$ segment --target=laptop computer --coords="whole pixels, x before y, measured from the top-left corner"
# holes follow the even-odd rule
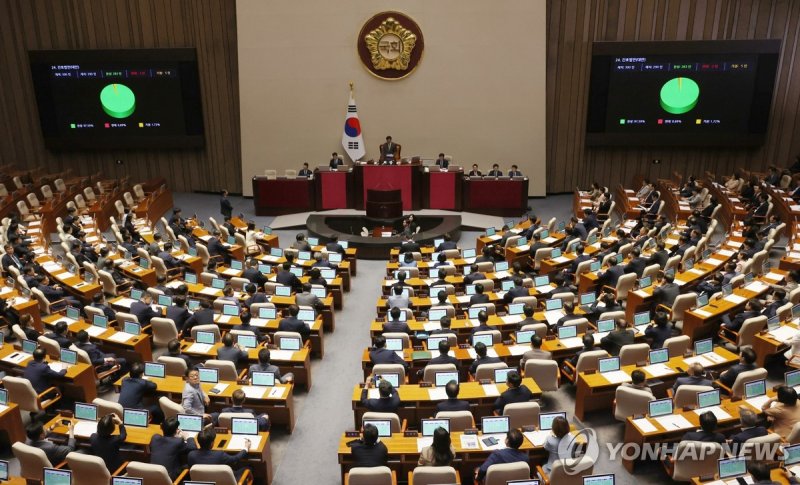
[[[166,375],[166,368],[165,364],[156,362],[144,362],[144,374],[146,377],[159,378],[164,378]]]
[[[794,445],[790,445],[784,446],[783,451],[783,456],[784,466],[794,465],[800,462],[800,444],[796,444]]]
[[[711,338],[707,339],[697,340],[694,344],[695,355],[700,355],[708,353],[713,351],[713,342]]]
[[[220,278],[213,278],[211,282],[211,287],[215,289],[224,289],[225,285],[225,280]]]
[[[198,343],[212,345],[216,343],[216,334],[213,332],[197,331],[195,335],[195,341]]]
[[[588,292],[580,295],[579,303],[580,302],[579,308],[585,313],[592,313],[592,306],[596,301],[596,296],[594,292]]]
[[[382,374],[376,374],[375,379],[376,385],[380,380],[384,380],[390,383],[395,389],[397,387],[401,385],[400,376],[398,373],[384,373]]]
[[[131,321],[124,321],[122,332],[132,335],[137,336],[141,334],[141,327],[138,323]]]
[[[77,352],[72,350],[66,349],[60,349],[60,355],[59,359],[61,363],[68,365],[66,366],[73,365],[77,365]]]
[[[718,475],[720,480],[725,480],[746,475],[747,473],[747,468],[746,457],[742,456],[741,457],[723,458],[718,460]]]
[[[642,277],[639,281],[639,289],[645,289],[651,286],[652,284],[652,277],[650,276],[644,276],[646,277]]]
[[[72,471],[52,468],[43,468],[43,485],[72,485]]]
[[[667,415],[671,415],[673,412],[673,402],[671,398],[665,398],[652,401],[648,402],[648,415],[652,418]]]
[[[274,320],[277,316],[277,309],[273,307],[262,307],[258,309],[258,318],[261,319]]]
[[[524,331],[517,331],[515,334],[515,340],[517,344],[527,344],[531,342],[532,338],[536,333],[534,330],[528,330]]]
[[[554,420],[558,417],[563,417],[565,420],[567,417],[566,412],[551,412],[549,413],[540,413],[539,418],[539,429],[540,431],[552,429],[552,424]]]
[[[634,326],[643,326],[648,325],[651,321],[651,316],[649,311],[642,312],[634,314]]]
[[[248,348],[256,348],[258,343],[255,335],[249,334],[236,334],[237,344],[243,347]]]
[[[67,306],[66,309],[66,317],[69,319],[77,321],[80,320],[80,311],[77,307]]]
[[[442,427],[445,431],[450,432],[450,418],[441,418],[435,419],[421,419],[421,432],[423,437],[430,437],[434,435],[435,430]]]
[[[575,338],[577,335],[577,325],[568,325],[566,326],[558,327],[557,332],[558,330],[558,339],[562,340],[570,338]]]
[[[161,306],[166,306],[164,307],[172,306],[173,302],[172,297],[171,297],[167,295],[158,295],[157,304]]]
[[[38,344],[36,341],[28,340],[27,339],[22,341],[22,352],[29,354],[31,354],[35,351],[38,346]]]
[[[649,364],[661,364],[667,362],[669,359],[669,349],[663,348],[661,349],[657,349],[649,351]]]
[[[276,296],[287,297],[291,296],[291,288],[287,286],[279,286],[275,287],[275,294]]]
[[[299,351],[302,346],[301,339],[297,338],[289,337],[282,337],[280,340],[280,344],[279,346],[281,350]]]
[[[785,373],[785,385],[792,388],[800,386],[800,370],[793,370]]]
[[[385,419],[365,419],[361,422],[363,426],[370,424],[377,428],[379,437],[391,437],[391,420]]]
[[[703,408],[719,406],[721,401],[720,398],[720,390],[718,389],[707,391],[697,393],[697,407],[702,409]]]
[[[231,420],[231,433],[237,435],[258,435],[258,424],[257,419],[253,418],[242,418],[233,417]]]
[[[512,372],[516,372],[516,368],[503,368],[499,369],[494,369],[494,383],[506,383],[508,374]]]
[[[583,485],[615,485],[615,474],[605,474],[603,475],[599,475],[583,476]]]
[[[199,373],[199,379],[201,383],[211,383],[215,384],[219,382],[219,370],[215,368],[202,367],[198,369]]]
[[[613,372],[620,370],[620,361],[619,357],[610,357],[608,358],[604,358],[598,359],[598,370],[600,373]]]
[[[450,340],[446,335],[444,336],[429,336],[427,339],[427,348],[429,351],[434,350],[438,350],[439,344],[440,342]]]
[[[513,303],[508,305],[508,314],[511,315],[521,315],[524,313],[524,309],[525,305],[524,303]]]
[[[459,375],[458,371],[439,371],[435,372],[434,383],[435,387],[443,387],[447,385],[451,381],[459,382]]]
[[[177,418],[179,422],[179,426],[181,430],[193,436],[200,432],[203,427],[203,417],[198,415],[178,414]]]
[[[402,338],[396,338],[390,337],[385,339],[386,341],[386,348],[395,352],[404,350],[403,343],[404,343]]]
[[[507,416],[485,416],[481,418],[481,426],[482,434],[486,435],[491,434],[506,434],[510,428],[510,418]]]
[[[111,485],[143,485],[143,479],[139,478],[123,476],[114,476],[112,478]]]
[[[184,280],[189,284],[197,284],[198,278],[197,280],[197,275],[194,273],[187,272],[185,273],[184,274]]]
[[[441,320],[441,318],[447,316],[447,310],[445,309],[433,309],[429,311],[428,317],[430,321],[437,322]]]
[[[274,386],[276,382],[276,377],[275,373],[271,372],[261,371],[252,371],[251,374],[251,385],[255,386],[259,386],[270,387]]]
[[[96,405],[87,403],[76,403],[74,410],[74,417],[79,421],[75,424],[74,431],[77,436],[88,437],[97,431],[98,410]]]
[[[134,288],[130,290],[130,295],[129,295],[132,300],[138,301],[142,299],[144,292],[140,289]]]
[[[147,427],[149,422],[149,411],[144,409],[135,409],[123,408],[123,422],[126,426],[141,427]]]
[[[472,342],[473,348],[478,343],[482,343],[488,347],[492,347],[494,343],[492,338],[494,338],[492,334],[477,334],[472,336]]]

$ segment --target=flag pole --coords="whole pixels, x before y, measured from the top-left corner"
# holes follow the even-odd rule
[[[351,96],[353,94],[354,86],[354,82],[350,81],[349,84]]]

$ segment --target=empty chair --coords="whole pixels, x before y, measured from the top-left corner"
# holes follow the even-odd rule
[[[629,417],[635,415],[644,415],[648,413],[648,403],[655,399],[652,393],[647,391],[624,386],[620,386],[616,388],[615,399],[614,417],[619,421],[624,421]]]
[[[13,455],[19,460],[20,466],[20,475],[27,480],[37,483],[41,482],[43,478],[43,468],[52,468],[54,464],[51,464],[44,451],[39,448],[31,446],[21,442],[15,442],[12,446]]]
[[[196,340],[197,336],[197,332],[210,332],[214,333],[215,338],[215,342],[220,342],[220,331],[219,327],[215,324],[209,324],[205,325],[197,325],[191,328],[191,335],[192,339]],[[118,315],[118,321],[119,319],[119,312]]]
[[[525,362],[524,372],[525,378],[532,378],[543,392],[552,391],[557,391],[560,384],[560,373],[558,363],[553,360],[543,360],[531,359]]]
[[[22,411],[29,412],[37,412],[44,411],[52,405],[59,401],[61,394],[57,387],[52,387],[39,394],[36,393],[29,380],[21,377],[7,376],[2,379],[4,387],[8,392],[8,401],[15,403],[19,406]],[[51,395],[49,399],[42,401],[42,396]]]
[[[450,432],[459,431],[463,431],[466,429],[475,427],[474,417],[470,411],[438,411],[435,418],[450,419]]]
[[[460,483],[460,479],[458,473],[453,467],[447,466],[418,466],[411,472],[409,472],[409,485],[426,485],[451,484]]]
[[[31,209],[35,210],[41,207],[41,205],[35,193],[31,192],[26,197],[26,198]]]
[[[219,373],[219,380],[224,381],[238,381],[238,376],[234,362],[210,359],[205,362],[205,367],[218,369]]]
[[[498,344],[502,342],[502,333],[498,330],[488,330],[484,331],[475,332],[474,337],[478,337],[482,335],[491,335],[493,344]]]
[[[648,358],[650,347],[647,343],[641,343],[639,344],[630,344],[622,346],[619,353],[620,363],[621,366],[631,365],[635,365],[640,362],[646,362]]]
[[[681,460],[673,460],[671,456],[665,464],[668,473],[674,481],[679,481],[688,482],[694,477],[713,476],[717,471],[718,463],[718,459],[723,456],[723,450],[719,443],[690,441],[680,441],[675,448],[675,456],[680,456]],[[691,459],[697,457],[704,457],[701,459]]]
[[[678,335],[680,336],[671,337],[665,340],[662,348],[668,349],[669,355],[670,358],[679,356],[683,356],[686,351],[690,348],[691,342],[691,338],[687,335]]]
[[[670,320],[674,322],[677,328],[682,328],[685,312],[696,306],[697,300],[697,294],[693,292],[689,292],[678,296],[673,303],[673,304],[670,310]],[[664,305],[659,305],[659,307],[668,308]]]
[[[248,418],[252,419],[253,415],[250,413],[244,413],[227,412],[219,414],[218,419],[218,426],[224,428],[231,429],[231,420],[234,418]]]
[[[515,462],[513,463],[502,463],[490,465],[487,470],[484,485],[506,485],[509,481],[516,480],[530,479],[530,468],[527,462]]]
[[[190,478],[194,481],[202,481],[214,483],[217,485],[226,485],[251,484],[253,481],[252,473],[249,468],[245,469],[238,483],[230,466],[210,465],[202,465],[198,464],[192,466],[189,471]]]
[[[183,377],[185,374],[188,368],[186,361],[181,358],[177,357],[161,356],[157,358],[157,362],[165,364],[165,373],[166,375]]]
[[[570,382],[575,383],[579,373],[589,370],[597,370],[598,366],[598,360],[608,356],[608,353],[604,350],[592,350],[594,351],[583,352],[579,357],[575,367],[568,361],[564,361],[564,375]]]
[[[153,335],[153,345],[156,347],[165,347],[172,340],[178,338],[178,332],[175,324],[173,320],[168,318],[153,317],[150,322]]]
[[[391,469],[385,466],[379,467],[360,467],[352,468],[349,472],[345,474],[345,485],[396,485],[396,478]]]
[[[108,470],[103,459],[92,455],[74,452],[70,452],[66,457],[66,461],[70,470],[72,471],[74,483],[79,483],[83,485],[106,485],[110,483],[111,479],[111,475]]]
[[[297,170],[295,169],[285,169],[285,177],[289,178],[293,178],[297,177]]]
[[[510,427],[516,429],[522,428],[524,426],[538,426],[539,422],[540,406],[537,402],[530,401],[526,402],[510,403],[505,405],[503,409],[503,415],[510,417]]]

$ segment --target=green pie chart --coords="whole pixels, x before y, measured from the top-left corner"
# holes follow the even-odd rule
[[[100,93],[100,99],[104,112],[110,116],[116,118],[125,118],[133,114],[136,106],[136,100],[133,91],[125,85],[116,83],[105,86]]]
[[[670,80],[663,85],[660,92],[660,104],[662,108],[669,113],[676,115],[683,114],[692,110],[696,105],[698,101],[700,92],[698,84],[694,80],[684,77],[678,77]]]

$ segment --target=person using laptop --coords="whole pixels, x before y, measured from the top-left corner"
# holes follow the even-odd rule
[[[572,456],[561,456],[559,452],[562,448],[561,444],[562,440],[567,440],[566,445],[572,439],[569,435],[570,427],[568,421],[562,416],[558,416],[553,419],[551,426],[551,434],[545,439],[544,447],[548,454],[547,462],[542,467],[545,472],[549,475],[552,470],[553,464],[558,460],[572,458]],[[566,451],[570,450],[570,447],[564,445],[563,450]]]
[[[240,364],[246,364],[248,358],[248,354],[239,344],[234,343],[234,339],[232,334],[229,332],[222,337],[222,347],[217,348],[217,360],[232,362],[238,368]]]
[[[425,447],[421,450],[418,462],[418,466],[451,466],[455,456],[455,449],[452,447],[450,433],[442,427],[437,427],[433,433],[433,440],[431,445]]]
[[[378,441],[378,428],[369,423],[363,426],[362,439],[354,441],[351,445],[351,453],[355,467],[369,467],[386,466],[388,462],[388,450],[386,446],[383,442]]]
[[[314,262],[311,267],[318,268],[336,268],[336,266],[332,263],[327,260],[321,251],[317,251],[313,253]]]
[[[271,357],[270,350],[266,348],[261,348],[258,353],[258,363],[249,366],[248,375],[251,380],[253,372],[270,372],[274,374],[275,380],[284,383],[294,382],[294,377],[293,373],[288,373],[282,376],[279,367],[274,365],[270,361]]]
[[[527,288],[523,286],[523,278],[519,276],[515,276],[513,279],[514,286],[504,294],[503,299],[504,303],[509,304],[513,302],[516,297],[524,297],[529,296],[529,292]]]
[[[678,377],[673,386],[673,396],[677,391],[677,390],[681,385],[710,386],[712,385],[712,380],[706,377],[705,368],[699,363],[695,362],[688,367],[687,376]]]
[[[722,434],[716,431],[718,421],[716,416],[710,411],[702,413],[699,417],[700,427],[700,431],[689,431],[685,433],[681,439],[681,441],[715,442],[721,444],[725,444],[725,436]]]
[[[476,358],[471,365],[469,372],[474,377],[477,371],[478,366],[482,364],[499,363],[502,361],[497,357],[487,356],[487,349],[486,345],[482,342],[478,342],[474,347]]]
[[[552,355],[549,351],[543,350],[541,348],[543,341],[539,335],[535,334],[532,335],[530,343],[531,349],[524,353],[521,358],[520,369],[524,370],[526,362],[529,360],[552,360]]]
[[[144,371],[144,365],[139,362],[134,362],[131,366],[130,371],[130,375],[122,380],[118,402],[123,408],[144,409],[149,409],[153,422],[158,423],[163,419],[163,413],[158,405],[145,406],[143,401],[146,396],[153,395],[157,388],[156,383],[142,378]]]
[[[360,400],[362,405],[369,411],[374,412],[380,412],[395,413],[400,405],[400,401],[399,392],[395,392],[391,383],[386,380],[381,380],[378,385],[379,399],[372,399],[368,398],[368,389],[374,385],[373,379],[368,378],[362,391]]]
[[[187,369],[194,367],[191,360],[187,355],[181,353],[181,342],[177,339],[173,339],[168,342],[167,349],[167,356],[183,360],[186,364]]]
[[[241,323],[232,327],[232,330],[252,332],[255,335],[258,342],[269,342],[271,338],[267,335],[263,334],[259,328],[255,326],[251,325],[252,315],[248,310],[244,310],[240,315],[240,319]]]
[[[645,330],[645,336],[650,342],[651,349],[659,349],[663,347],[664,341],[673,336],[673,330],[669,325],[669,321],[666,313],[661,311],[656,312],[652,323],[648,324]]]
[[[641,256],[641,249],[638,247],[634,247],[631,251],[631,259],[624,268],[625,274],[635,273],[639,279],[642,275],[648,263],[647,259]]]
[[[186,322],[191,316],[191,314],[186,307],[186,297],[181,295],[173,296],[173,305],[166,307],[166,318],[171,319],[175,324],[176,329],[179,334],[182,332]]]
[[[171,479],[174,480],[178,477],[183,467],[181,464],[189,452],[196,449],[195,440],[190,438],[190,436],[183,433],[179,428],[179,420],[175,417],[170,417],[161,422],[161,429],[163,435],[153,434],[150,443],[150,463],[165,466]]]
[[[73,343],[71,338],[67,335],[68,327],[68,323],[63,320],[56,322],[56,323],[52,331],[44,335],[45,337],[57,342],[61,348],[69,348]]]
[[[765,427],[758,424],[758,416],[747,406],[742,405],[738,407],[741,424],[741,431],[731,436],[730,440],[733,454],[737,455],[742,444],[752,438],[756,438],[769,434]]]
[[[796,391],[792,388],[784,385],[778,388],[776,397],[770,399],[761,407],[772,426],[773,431],[778,434],[784,439],[788,437],[795,423],[800,422],[800,408]]]
[[[51,464],[58,464],[63,462],[68,454],[76,450],[76,442],[74,432],[74,422],[70,420],[68,426],[68,440],[66,445],[57,444],[46,438],[47,434],[52,428],[46,432],[42,424],[37,421],[31,422],[26,428],[27,444],[43,451]]]
[[[729,388],[732,387],[740,373],[752,370],[756,368],[756,361],[757,357],[755,352],[751,347],[746,347],[741,350],[739,362],[720,374],[719,379],[722,384]]]
[[[634,343],[634,332],[628,328],[628,324],[624,318],[618,318],[616,321],[616,328],[601,339],[600,343],[602,348],[607,351],[610,355],[615,356],[619,355],[620,350],[622,346]]]
[[[389,314],[390,319],[382,325],[382,330],[384,333],[389,332],[406,333],[411,335],[412,332],[407,322],[400,320],[401,314],[406,310],[401,310],[401,308],[395,306],[390,309]],[[396,291],[395,287],[394,291]]]
[[[41,394],[54,385],[53,381],[61,379],[67,372],[66,367],[59,371],[54,371],[45,361],[46,351],[41,347],[35,349],[32,355],[32,361],[28,363],[23,372],[23,377],[29,381],[37,394]],[[40,396],[44,400],[50,396]]]
[[[461,364],[459,360],[455,356],[449,355],[450,347],[448,340],[441,340],[438,344],[439,355],[433,358],[429,361],[428,365],[448,364],[454,364],[457,370],[461,368]]]
[[[636,368],[631,374],[631,382],[626,382],[621,384],[621,386],[626,387],[632,388],[638,390],[647,392],[653,394],[652,389],[647,385],[646,380],[646,374],[642,371]]]
[[[27,339],[37,341],[39,336],[41,335],[32,325],[33,318],[29,313],[24,313],[19,316],[18,323],[19,327],[24,333]]]
[[[410,307],[410,299],[403,294],[404,288],[396,286],[392,288],[392,295],[389,296],[387,300],[386,306],[390,308],[390,309],[394,308],[403,309]]]
[[[512,429],[507,432],[505,440],[506,448],[493,451],[485,461],[475,471],[475,479],[482,482],[483,481],[490,466],[496,464],[522,462],[528,463],[529,459],[528,453],[518,450],[523,443],[524,438],[519,429]]]
[[[214,324],[214,313],[211,302],[205,299],[201,299],[199,303],[201,307],[195,311],[185,322],[182,335],[185,338],[191,336],[191,330],[194,326],[201,325],[207,325]]]
[[[506,383],[508,387],[495,401],[494,406],[494,414],[498,416],[503,414],[506,405],[511,403],[526,402],[530,401],[533,397],[533,395],[528,387],[522,384],[522,378],[519,372],[513,370],[506,375]]]
[[[541,322],[535,319],[534,316],[535,310],[533,306],[528,303],[523,304],[523,311],[524,319],[517,324],[519,329],[521,329],[527,325],[532,324],[539,324],[546,325],[546,322]]]
[[[295,240],[290,247],[299,251],[311,251],[311,247],[306,238],[304,233],[298,233],[295,238]]]
[[[120,369],[109,379],[115,380],[117,376],[127,372],[127,363],[126,359],[117,357],[115,354],[102,352],[98,346],[90,341],[88,332],[81,330],[76,334],[77,340],[76,347],[87,353],[92,365],[102,371],[118,365]]]
[[[495,330],[490,326],[488,324],[488,314],[486,310],[480,310],[478,313],[478,326],[474,327],[471,332],[471,335],[475,335],[478,332],[488,331]]]
[[[281,331],[296,332],[300,334],[304,343],[307,342],[310,336],[310,327],[303,321],[298,319],[299,309],[298,305],[293,304],[288,307],[289,316],[281,319],[279,323],[278,330]]]
[[[619,279],[624,273],[624,268],[617,263],[617,259],[612,257],[608,260],[609,268],[605,271],[598,274],[598,287],[607,286],[611,288],[615,288]]]
[[[148,325],[153,317],[161,317],[161,314],[152,308],[153,298],[151,294],[147,292],[145,292],[142,297],[141,301],[134,301],[130,307],[130,313],[136,316],[139,324],[143,326]]]
[[[190,414],[204,416],[208,416],[205,411],[206,406],[210,404],[209,398],[200,385],[199,369],[189,368],[186,373],[186,381],[182,393],[182,406],[186,414]]]
[[[476,263],[470,264],[470,273],[464,277],[464,284],[469,285],[474,284],[474,282],[485,278],[485,274],[479,271],[479,267]]]
[[[289,261],[285,261],[276,275],[275,280],[278,283],[285,286],[289,286],[294,291],[301,289],[302,285],[300,280],[295,274],[290,271],[292,266]]]
[[[104,292],[100,291],[95,294],[92,298],[92,303],[88,306],[101,310],[108,321],[112,321],[116,319],[116,314],[114,310],[109,306],[106,303]],[[91,316],[89,313],[85,313],[87,317],[91,322]]]
[[[437,414],[438,412],[465,411],[470,411],[470,406],[468,401],[457,399],[460,391],[460,384],[454,380],[452,380],[445,385],[445,392],[447,396],[447,400],[438,402],[436,408]]]
[[[443,290],[439,290],[436,296],[437,302],[431,307],[453,307],[453,304],[449,301],[447,292]],[[444,285],[449,284],[442,279],[440,274],[440,280],[431,285],[432,287],[438,284]]]
[[[773,480],[773,466],[768,465],[766,462],[753,460],[752,459],[747,461],[747,470],[751,476],[753,485],[778,485],[784,482],[778,482]],[[778,468],[779,475],[791,485],[796,485],[800,483],[796,477],[785,470],[780,468]]]
[[[382,335],[378,335],[373,338],[373,348],[369,351],[370,360],[373,365],[378,364],[402,364],[407,370],[409,366],[402,357],[398,355],[393,351],[386,348],[386,338]]]
[[[258,262],[255,258],[251,258],[247,260],[247,265],[245,269],[242,274],[242,278],[248,279],[250,283],[262,287],[267,281],[266,277],[258,268]]]
[[[484,294],[485,289],[482,283],[478,283],[474,285],[475,294],[471,296],[469,302],[469,306],[472,306],[478,304],[490,303],[490,299],[489,295]]]
[[[246,397],[245,392],[241,389],[236,389],[231,395],[232,405],[222,409],[220,413],[216,413],[212,415],[214,422],[218,424],[219,415],[223,413],[237,413],[250,414],[253,418],[257,420],[259,431],[265,432],[269,430],[270,426],[267,413],[258,414],[252,409],[243,407]]]
[[[553,328],[551,328],[551,331],[555,331],[556,328],[568,325],[568,322],[575,320],[578,320],[584,318],[580,315],[576,315],[575,310],[574,303],[570,301],[563,304],[564,316],[560,317]]]
[[[89,440],[92,454],[103,459],[109,472],[113,473],[119,468],[123,461],[120,455],[120,448],[125,442],[127,435],[125,427],[121,418],[115,414],[111,413],[104,416],[97,422],[97,431],[90,436]],[[119,434],[112,435],[116,426],[119,426]]]
[[[302,284],[302,291],[294,296],[297,306],[304,306],[313,308],[316,312],[320,312],[323,310],[324,306],[321,300],[316,295],[312,293],[312,285],[307,282]]]
[[[246,468],[244,467],[233,468],[242,460],[247,457],[251,442],[249,439],[244,439],[245,448],[233,455],[226,453],[226,451],[212,449],[216,437],[216,433],[212,427],[206,427],[197,434],[196,439],[199,449],[189,451],[187,460],[189,468],[197,464],[208,465],[227,465],[233,469],[237,482]]]

